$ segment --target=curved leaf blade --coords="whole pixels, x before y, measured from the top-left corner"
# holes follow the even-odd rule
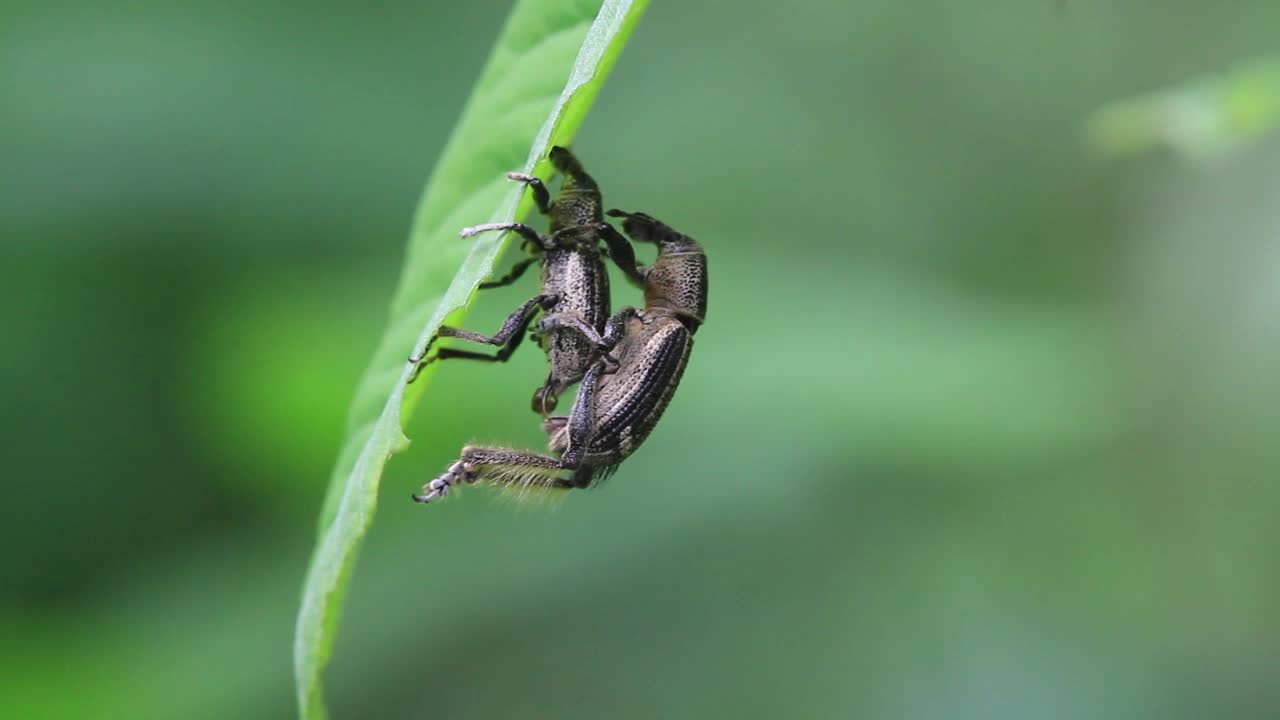
[[[322,675],[332,650],[346,590],[361,543],[373,519],[381,476],[388,458],[409,446],[402,430],[434,373],[429,366],[411,386],[407,384],[412,368],[405,360],[411,349],[416,352],[446,319],[457,322],[481,281],[490,274],[505,244],[505,237],[490,236],[463,243],[456,234],[463,225],[510,221],[526,216],[533,203],[522,199],[524,187],[505,180],[503,173],[517,168],[545,177],[550,168],[545,156],[552,144],[569,144],[645,8],[648,0],[521,0],[514,8],[438,164],[432,174],[413,223],[405,265],[385,333],[353,399],[346,440],[334,470],[320,520],[318,538],[304,586],[295,634],[294,669],[301,718],[324,718]]]

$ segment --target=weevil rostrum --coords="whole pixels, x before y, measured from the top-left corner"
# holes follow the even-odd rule
[[[445,473],[427,483],[415,500],[424,504],[446,496],[456,484],[485,482],[497,485],[550,488],[586,488],[605,479],[643,443],[662,416],[681,379],[693,345],[693,336],[705,319],[708,286],[706,257],[699,243],[647,215],[610,210],[609,216],[624,218],[623,231],[635,241],[657,244],[658,256],[652,265],[640,268],[646,301],[643,308],[626,307],[608,320],[598,348],[616,354],[616,362],[602,355],[595,359],[585,373],[570,415],[550,417],[544,421],[551,451],[559,457],[520,450],[485,446],[467,446]],[[552,316],[543,321],[548,329],[573,329]]]
[[[550,217],[550,232],[543,236],[530,226],[519,223],[484,224],[462,230],[463,238],[490,231],[513,231],[523,238],[522,246],[531,256],[517,263],[504,278],[480,284],[480,290],[510,285],[521,277],[532,264],[541,262],[541,292],[512,312],[495,335],[489,336],[459,328],[441,327],[420,355],[409,359],[417,365],[414,375],[432,361],[458,358],[505,363],[520,345],[535,316],[540,312],[547,314],[533,333],[548,355],[550,369],[544,385],[535,392],[531,406],[545,418],[556,406],[559,395],[581,379],[600,354],[601,334],[610,315],[610,285],[603,258],[607,255],[637,286],[643,283],[630,243],[603,219],[602,196],[597,184],[568,149],[553,146],[548,157],[565,179],[553,202],[542,179],[521,173],[509,173],[508,178],[528,185],[540,212]],[[500,347],[494,355],[463,349],[441,348],[429,356],[432,346],[439,337],[453,337]]]

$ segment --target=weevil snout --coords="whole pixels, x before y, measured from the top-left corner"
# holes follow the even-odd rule
[[[645,301],[648,310],[663,309],[679,317],[691,333],[695,332],[705,319],[707,300],[707,271],[705,254],[698,242],[646,214],[612,209],[606,213],[609,217],[624,218],[624,231],[635,241],[656,243],[658,247],[658,256],[653,264],[645,270]]]
[[[623,218],[623,228],[633,241],[653,243],[659,246],[660,250],[670,253],[686,251],[701,252],[701,248],[687,236],[675,230],[645,213],[624,211],[619,209],[610,209],[605,214],[610,217]]]
[[[592,177],[586,173],[582,165],[572,153],[567,148],[560,146],[554,146],[550,151],[548,156],[554,167],[565,176],[562,192],[566,189],[598,190],[598,186]]]
[[[548,157],[563,176],[563,180],[560,191],[555,202],[550,207],[552,233],[566,228],[595,224],[602,219],[602,199],[597,183],[584,169],[581,164],[567,148],[556,146],[551,149]]]

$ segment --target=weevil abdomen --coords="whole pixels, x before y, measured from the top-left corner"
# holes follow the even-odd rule
[[[559,298],[551,312],[573,314],[592,327],[602,329],[609,316],[609,281],[602,257],[594,248],[558,249],[547,253],[542,273],[543,292]],[[573,332],[556,332],[551,335],[547,346],[551,365],[567,384],[580,380],[593,360],[594,347],[580,334]],[[557,393],[564,388],[556,388]]]
[[[617,371],[601,376],[593,399],[594,431],[584,453],[583,462],[594,469],[593,478],[598,481],[612,472],[613,468],[640,446],[661,418],[672,397],[684,371],[693,345],[692,335],[682,323],[667,314],[642,315],[628,321],[624,338],[616,349],[619,366]],[[563,421],[552,426],[551,448],[562,453],[569,445],[568,427]]]
[[[622,345],[619,354],[619,371],[601,378],[595,401],[597,425],[587,452],[587,456],[617,454],[624,458],[644,440],[662,416],[683,374],[692,346],[692,337],[686,328],[676,320],[663,316],[648,316],[634,322],[643,323],[643,330]]]

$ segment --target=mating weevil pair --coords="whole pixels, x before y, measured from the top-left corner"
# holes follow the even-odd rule
[[[598,187],[566,149],[553,147],[550,158],[566,179],[554,203],[539,179],[514,173],[508,177],[529,184],[540,211],[551,216],[551,234],[542,237],[525,224],[484,225],[462,231],[463,237],[487,230],[509,230],[519,233],[534,256],[517,264],[507,276],[481,288],[511,284],[535,261],[542,259],[542,292],[510,315],[497,335],[486,336],[454,328],[442,328],[436,337],[458,337],[501,347],[496,356],[447,348],[423,361],[431,347],[410,361],[422,364],[436,359],[463,358],[502,362],[510,357],[539,309],[547,313],[534,332],[547,352],[551,369],[546,383],[534,394],[534,411],[542,413],[552,455],[496,447],[468,446],[447,472],[428,483],[414,500],[426,503],[445,496],[453,485],[485,481],[501,485],[553,488],[585,488],[608,477],[646,439],[662,415],[680,381],[691,350],[693,335],[704,321],[707,301],[707,258],[698,243],[645,214],[609,210],[608,216],[623,218],[623,231],[634,241],[656,244],[659,256],[651,266],[638,266],[631,245],[604,220]],[[601,256],[606,253],[632,282],[644,288],[645,308],[628,307],[610,317],[607,273]],[[570,415],[547,417],[560,393],[579,380],[582,384]]]

